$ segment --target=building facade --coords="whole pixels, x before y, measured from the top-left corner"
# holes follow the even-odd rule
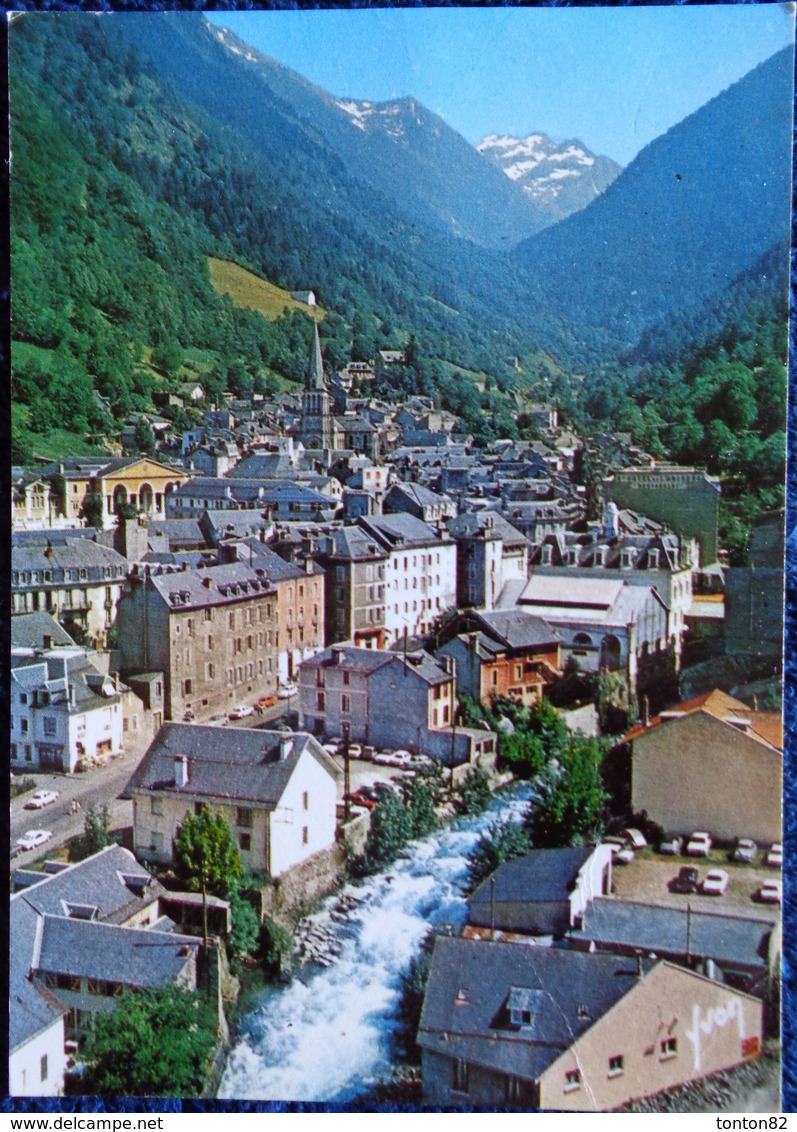
[[[264,570],[237,563],[195,570],[166,567],[133,567],[119,605],[118,634],[122,671],[125,676],[162,671],[164,682],[164,711],[166,720],[205,719],[278,690],[278,592]]]

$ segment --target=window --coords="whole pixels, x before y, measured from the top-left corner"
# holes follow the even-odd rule
[[[215,673],[214,666],[212,663],[208,663],[207,668],[207,678],[211,680],[214,679]]]
[[[238,836],[239,847],[242,851],[249,852],[251,849],[251,835],[247,833],[243,833]]]
[[[321,711],[325,711],[325,693],[318,691],[316,699],[317,706],[317,710]]]
[[[41,1056],[40,1063],[40,1078],[42,1082],[47,1080],[48,1074],[48,1057],[45,1053],[45,1055]]]
[[[57,725],[55,717],[45,716],[43,718],[43,727],[44,735],[48,737],[54,737],[57,732]]]
[[[251,828],[253,824],[253,812],[250,808],[238,807],[236,810],[236,825],[246,828]]]
[[[21,731],[24,733],[27,733],[29,729],[29,722],[27,718],[23,717],[20,720]]]
[[[325,675],[324,670],[320,668],[316,670],[316,683],[317,687],[324,687],[325,681]]]
[[[346,714],[350,713],[351,709],[351,699],[350,695],[344,694],[341,698],[341,709],[342,713]]]
[[[163,798],[151,797],[151,813],[154,815],[163,815]]]
[[[203,617],[204,621],[209,622],[213,621],[213,613],[212,609],[206,608],[203,613]]]
[[[306,790],[302,795],[302,802],[303,808],[306,812],[309,808],[309,795]]]
[[[302,844],[306,846],[309,842],[309,831],[307,826],[304,826],[302,830]]]
[[[519,1104],[522,1100],[522,1081],[516,1077],[510,1076],[506,1078],[505,1087],[505,1095],[506,1103],[511,1104]]]
[[[26,693],[21,693],[19,697],[19,700],[20,704],[27,704],[28,701],[28,697]]]
[[[460,1058],[456,1058],[453,1063],[453,1079],[452,1086],[454,1091],[462,1093],[469,1093],[469,1068],[467,1062]]]
[[[184,695],[188,695],[192,694],[192,679],[185,679],[183,687]]]
[[[517,664],[514,666],[515,680],[521,680],[523,675],[523,669],[522,664]]]
[[[568,1092],[573,1091],[580,1088],[581,1084],[581,1072],[577,1069],[566,1071],[565,1078],[565,1091]]]
[[[163,834],[159,832],[151,832],[150,839],[150,847],[152,851],[158,852],[163,849]]]
[[[672,1037],[660,1041],[660,1060],[666,1060],[677,1056],[677,1039]]]
[[[347,687],[350,683],[350,672],[346,670],[343,673],[343,684]]]
[[[623,1055],[617,1055],[609,1058],[608,1067],[609,1076],[612,1077],[621,1075],[624,1070],[624,1059]]]

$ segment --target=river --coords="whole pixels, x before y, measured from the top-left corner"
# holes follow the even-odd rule
[[[401,976],[432,925],[463,923],[466,909],[462,886],[466,873],[466,859],[481,834],[499,815],[521,817],[532,789],[522,784],[494,799],[488,811],[477,817],[465,818],[409,846],[407,857],[361,883],[346,886],[342,893],[353,898],[350,911],[343,919],[331,916],[342,894],[331,897],[312,919],[321,930],[334,932],[338,954],[329,967],[306,965],[289,986],[266,990],[258,1007],[240,1023],[237,1043],[231,1051],[218,1096],[225,1099],[294,1100],[347,1103],[371,1085],[391,1076],[391,1036],[395,1028]]]

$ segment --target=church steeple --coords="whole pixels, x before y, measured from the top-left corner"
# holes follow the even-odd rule
[[[321,390],[325,389],[323,361],[321,351],[318,323],[314,321],[314,337],[305,379],[305,389],[310,390]]]
[[[331,399],[325,383],[318,324],[314,322],[314,333],[306,375],[302,403],[301,440],[306,448],[328,450],[332,448],[333,432],[331,409]]]

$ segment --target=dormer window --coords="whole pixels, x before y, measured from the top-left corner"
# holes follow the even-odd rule
[[[539,989],[512,987],[509,994],[506,1005],[510,1025],[514,1028],[531,1026],[535,1017],[539,1015],[543,991]]]
[[[92,905],[64,902],[66,915],[70,918],[85,920],[97,920],[99,917],[99,907]]]

